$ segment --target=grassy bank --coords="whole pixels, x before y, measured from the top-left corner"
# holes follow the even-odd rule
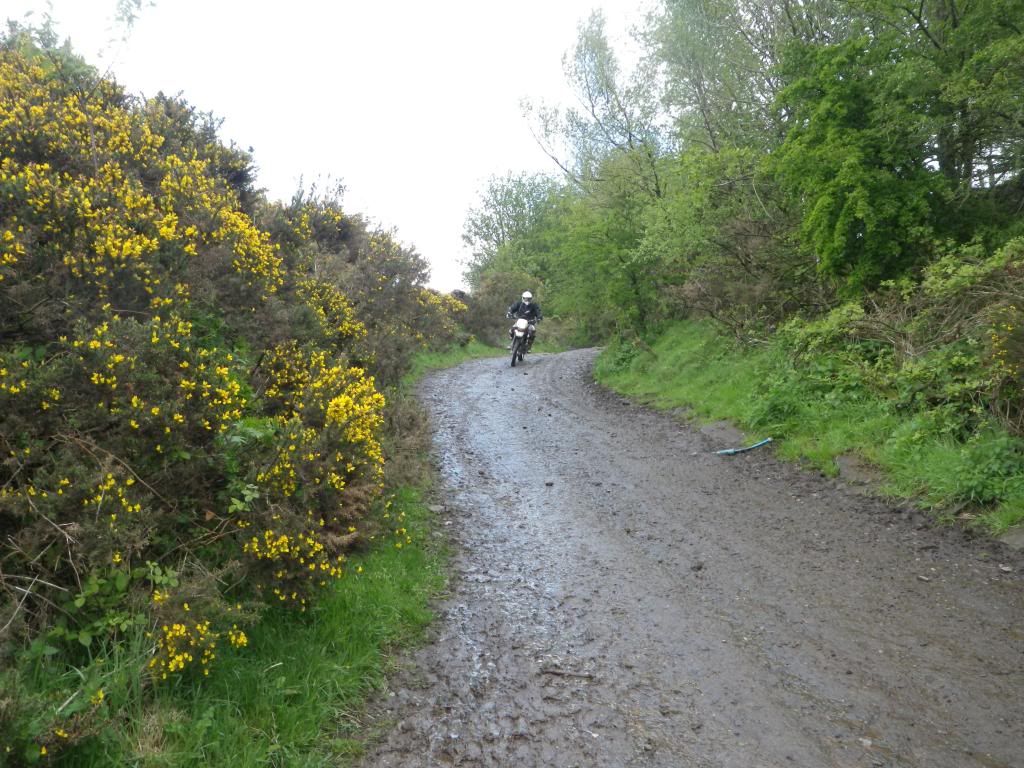
[[[909,499],[941,516],[956,508],[960,516],[996,534],[1024,520],[1024,443],[991,423],[966,437],[954,437],[945,427],[948,413],[925,409],[905,409],[873,389],[830,357],[797,365],[777,344],[747,347],[718,334],[712,325],[692,322],[672,326],[650,346],[639,341],[614,343],[599,357],[595,373],[601,382],[621,392],[659,408],[689,407],[699,418],[729,420],[747,431],[751,440],[770,436],[776,439],[776,451],[784,458],[801,461],[834,475],[837,455],[856,454],[875,465],[885,479],[881,489],[886,493]]]
[[[412,369],[402,382],[407,386],[414,382],[428,371],[451,367],[472,359],[504,355],[506,350],[481,343],[475,339],[464,345],[451,347],[443,351],[433,351],[420,353],[414,357]]]

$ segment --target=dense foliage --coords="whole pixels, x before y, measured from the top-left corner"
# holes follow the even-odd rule
[[[774,391],[807,394],[806,383],[816,381],[815,397],[856,383],[855,390],[890,399],[901,414],[923,418],[921,432],[966,444],[1008,432],[1007,464],[1024,473],[1024,343],[1024,33],[1022,0],[929,0],[919,3],[835,0],[749,2],[745,0],[663,0],[638,37],[646,56],[631,77],[619,70],[598,13],[581,27],[576,47],[564,60],[582,108],[533,110],[538,134],[562,173],[549,179],[511,175],[494,181],[467,223],[466,240],[478,246],[469,276],[477,303],[491,303],[490,285],[531,284],[548,313],[578,318],[579,341],[603,340],[616,333],[644,345],[675,320],[710,315],[727,336],[778,348],[790,374],[781,373]],[[482,244],[480,232],[502,232]]]
[[[65,50],[43,45],[30,33],[13,28],[0,45],[0,582],[0,759],[34,762],[100,732],[137,687],[210,672],[219,653],[248,644],[245,628],[269,605],[288,605],[301,613],[320,591],[344,576],[346,552],[373,531],[371,509],[385,515],[381,426],[387,412],[383,392],[408,369],[414,349],[451,340],[461,303],[424,288],[426,263],[388,232],[375,231],[342,210],[338,195],[303,191],[286,204],[267,201],[255,187],[250,154],[218,141],[216,122],[177,98],[135,99]]]

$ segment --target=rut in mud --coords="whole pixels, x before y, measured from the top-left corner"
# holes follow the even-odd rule
[[[967,541],[955,530],[933,530],[877,501],[774,459],[768,449],[727,458],[713,454],[722,444],[672,418],[627,403],[592,384],[593,350],[560,354],[531,356],[513,370],[506,360],[477,361],[429,377],[420,391],[436,429],[435,446],[446,484],[443,519],[456,550],[450,595],[441,603],[433,641],[407,659],[380,707],[382,719],[393,726],[365,759],[365,766],[736,766],[1007,768],[1024,766],[1024,600],[1020,556],[992,543]]]

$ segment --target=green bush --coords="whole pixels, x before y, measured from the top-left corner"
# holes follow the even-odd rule
[[[1024,489],[1024,440],[1004,434],[994,433],[977,433],[960,451],[961,461],[957,471],[951,477],[950,498],[978,504],[990,504],[1014,496],[1019,496]]]

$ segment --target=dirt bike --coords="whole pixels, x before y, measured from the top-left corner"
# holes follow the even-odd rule
[[[516,363],[523,361],[525,355],[529,349],[530,343],[529,333],[531,321],[524,318],[520,318],[515,321],[512,330],[511,359],[511,366],[515,367]],[[534,320],[533,323],[539,322]]]

